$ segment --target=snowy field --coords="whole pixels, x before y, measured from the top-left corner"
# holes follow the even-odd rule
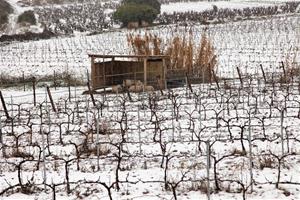
[[[154,94],[132,94],[132,101],[124,94],[95,95],[95,107],[90,97],[81,95],[82,88],[72,88],[71,100],[66,91],[59,89],[56,93],[52,87],[54,99],[55,112],[43,90],[38,91],[41,95],[35,108],[32,104],[32,91],[20,92],[16,95],[25,95],[21,103],[14,99],[12,105],[9,97],[13,91],[3,90],[9,115],[14,121],[6,121],[4,112],[0,112],[4,146],[0,145],[0,189],[1,199],[51,199],[54,194],[57,199],[111,199],[154,199],[206,199],[209,190],[211,199],[258,199],[299,199],[300,171],[299,126],[300,114],[299,109],[300,101],[299,86],[297,82],[286,84],[264,84],[260,76],[255,79],[244,79],[243,86],[238,82],[219,83],[220,90],[215,84],[193,85],[192,89],[181,88]]]
[[[237,67],[242,70],[242,83],[238,79],[209,84],[201,84],[153,93],[131,94],[132,101],[127,94],[96,94],[94,103],[90,95],[83,95],[87,87],[71,87],[69,92],[68,88],[50,88],[54,104],[52,105],[44,87],[38,87],[36,93],[37,106],[33,106],[33,92],[30,84],[25,87],[0,89],[4,97],[7,113],[0,101],[0,200],[21,199],[69,199],[123,199],[168,200],[209,199],[213,200],[242,199],[253,199],[257,200],[274,199],[291,200],[300,199],[300,137],[299,133],[300,113],[300,77],[283,77],[282,61],[286,68],[300,66],[300,14],[294,14],[257,20],[252,20],[205,26],[194,24],[190,27],[172,25],[141,29],[134,31],[122,30],[95,35],[15,43],[0,46],[0,75],[13,78],[25,76],[45,77],[57,73],[67,72],[86,82],[86,74],[90,69],[89,53],[108,54],[130,54],[127,44],[126,35],[130,33],[142,34],[146,31],[164,38],[165,42],[174,35],[184,35],[192,29],[194,38],[199,41],[205,27],[215,47],[218,58],[217,76],[227,78],[238,78]],[[229,1],[230,7],[255,6],[256,1]],[[214,4],[221,8],[223,1],[202,4],[208,8]],[[179,3],[170,3],[168,9],[179,7]],[[264,5],[277,3],[277,1],[262,1]],[[262,75],[261,64],[266,74],[266,81]],[[201,3],[188,2],[195,8]],[[271,72],[280,72],[273,78]]]
[[[246,8],[261,7],[268,6],[281,5],[285,2],[294,2],[292,1],[280,1],[282,0],[276,1],[272,0],[266,1],[246,1],[236,0],[232,0],[230,1],[224,1],[208,2],[204,1],[194,2],[181,2],[165,4],[162,5],[161,10],[162,13],[168,13],[170,14],[174,12],[188,12],[192,11],[197,12],[201,12],[207,10],[212,10],[214,5],[221,9],[229,8],[234,9],[241,9]]]
[[[197,25],[192,25],[193,34],[196,40],[199,41],[204,28],[207,28],[207,32],[213,43],[216,50],[218,64],[217,75],[224,77],[237,77],[236,67],[238,67],[245,73],[252,73],[259,72],[259,65],[262,64],[267,71],[278,71],[282,61],[287,65],[292,65],[292,63],[299,63],[300,57],[299,52],[300,36],[299,14],[288,16],[284,16],[276,17],[264,20],[252,20],[223,24],[205,26]],[[126,54],[130,53],[128,47],[126,37],[128,33],[142,34],[146,30],[129,31],[124,29],[119,31],[105,33],[92,36],[80,36],[68,38],[62,38],[29,42],[20,42],[7,45],[0,47],[0,72],[1,76],[22,77],[22,72],[24,72],[26,77],[36,76],[41,77],[51,74],[53,74],[54,69],[57,73],[68,72],[81,79],[86,77],[86,70],[90,70],[90,61],[88,57],[88,53],[105,54]],[[174,35],[186,35],[190,28],[181,26],[174,26],[173,25],[150,28],[146,31],[165,38],[165,42]]]

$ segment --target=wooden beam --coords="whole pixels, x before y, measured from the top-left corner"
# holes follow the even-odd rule
[[[95,57],[91,57],[91,74],[92,86],[93,88],[97,86],[95,85],[96,83],[96,76],[95,72],[96,74],[95,63]]]
[[[165,55],[102,55],[92,54],[87,55],[90,57],[97,58],[113,58],[111,59],[120,58],[140,58],[144,59],[142,58],[154,59],[158,59],[169,58],[169,56]]]
[[[104,59],[103,57],[103,61],[102,65],[103,69],[102,68],[103,72],[102,70],[103,76],[103,86],[104,86],[108,85],[106,83],[106,75],[105,64]]]
[[[147,58],[144,58],[144,86],[148,85],[147,84]]]
[[[166,68],[166,61],[164,57],[162,61],[163,61],[162,79],[162,80],[164,83],[164,89],[167,89],[166,74],[167,69]]]

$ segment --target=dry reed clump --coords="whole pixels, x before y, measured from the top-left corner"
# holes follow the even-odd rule
[[[283,76],[282,75],[279,81],[281,83],[290,83],[293,79],[296,76],[300,76],[300,66],[298,62],[297,64],[296,54],[297,56],[297,48],[294,53],[290,53],[285,56],[285,60],[281,62],[282,67],[284,71]],[[293,55],[295,56],[292,56]]]
[[[160,55],[162,54],[161,47],[161,40],[158,36],[146,33],[143,37],[140,35],[128,34],[127,37],[127,41],[134,55]]]
[[[189,38],[176,36],[175,37],[171,39],[171,41],[167,43],[167,47],[165,51],[164,50],[164,55],[166,55],[170,56],[170,69],[187,69],[187,71],[191,71],[193,67],[194,47],[194,42],[192,38],[192,35],[190,34]]]
[[[197,55],[195,63],[194,73],[198,74],[199,75],[204,75],[204,77],[208,77],[211,78],[212,76],[212,69],[213,71],[216,66],[217,62],[217,57],[215,53],[215,50],[210,39],[209,39],[205,33],[204,33],[201,38],[200,45],[198,49]]]
[[[171,58],[167,63],[169,69],[174,70],[178,69],[179,70],[185,69],[188,73],[195,75],[199,77],[205,77],[204,81],[210,81],[212,74],[212,70],[216,69],[217,61],[217,57],[213,46],[211,41],[205,32],[203,33],[199,44],[197,45],[193,37],[193,32],[189,30],[189,35],[180,37],[181,36],[174,36],[168,40],[163,44],[163,39],[155,35],[148,33],[142,36],[140,34],[136,35],[131,33],[127,35],[127,41],[132,53],[135,55],[167,55]]]

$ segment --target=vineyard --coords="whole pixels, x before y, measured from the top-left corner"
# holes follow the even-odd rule
[[[96,35],[90,36],[81,36],[69,38],[61,38],[37,41],[14,43],[0,47],[0,74],[3,85],[6,81],[2,79],[10,78],[21,79],[24,73],[25,79],[34,76],[40,78],[44,78],[54,73],[66,73],[81,80],[86,79],[86,72],[89,68],[90,64],[89,53],[104,54],[130,54],[126,37],[128,33],[141,34],[147,32],[165,39],[164,43],[176,35],[183,36],[192,29],[193,35],[195,41],[200,41],[202,32],[206,30],[207,34],[211,40],[218,56],[218,68],[216,72],[219,77],[237,77],[236,67],[240,67],[241,71],[245,73],[251,73],[260,72],[259,67],[261,63],[267,72],[275,72],[280,70],[281,62],[290,67],[299,63],[299,49],[300,39],[299,15],[290,15],[271,18],[264,20],[258,20],[212,25],[207,26],[201,25],[197,25],[190,27],[170,25],[132,31],[124,30]]]
[[[83,87],[68,94],[62,91],[52,97],[46,91],[43,97],[38,99],[36,107],[32,103],[31,96],[24,96],[22,103],[14,102],[13,98],[5,97],[2,106],[6,108],[1,110],[1,182],[0,195],[19,198],[18,193],[36,196],[40,199],[55,199],[65,195],[71,198],[120,199],[142,198],[157,199],[197,199],[202,198],[215,199],[234,198],[239,199],[264,198],[299,199],[299,162],[300,164],[298,126],[300,118],[300,98],[298,76],[283,82],[268,74],[263,77],[243,74],[238,80],[223,80],[213,84],[187,85],[183,88],[168,90],[162,92],[134,94],[114,94],[104,93],[96,95],[82,95]],[[48,90],[54,91],[54,87]]]
[[[43,200],[70,199],[154,199],[182,200],[195,199],[220,200],[227,199],[280,199],[291,200],[300,199],[300,54],[300,15],[295,10],[296,1],[277,4],[264,0],[265,8],[244,6],[242,10],[234,10],[235,16],[231,16],[234,9],[219,6],[216,11],[206,10],[202,12],[165,13],[159,16],[162,21],[169,20],[168,24],[133,30],[123,29],[108,31],[112,23],[107,17],[118,4],[118,0],[100,2],[96,0],[86,3],[79,0],[71,0],[61,5],[51,5],[51,0],[43,7],[36,7],[35,12],[39,12],[40,20],[48,21],[46,25],[59,33],[67,33],[75,31],[94,31],[96,27],[107,32],[90,35],[80,34],[74,37],[60,37],[36,41],[0,43],[0,199],[39,199]],[[197,78],[193,73],[183,75],[181,87],[169,88],[146,92],[145,88],[147,79],[139,80],[128,80],[128,82],[139,82],[143,92],[137,93],[125,84],[92,91],[91,54],[116,55],[133,54],[129,38],[148,36],[157,39],[157,49],[164,53],[175,37],[194,42],[191,46],[196,55],[204,33],[211,43],[216,62],[209,78],[202,71]],[[225,23],[212,23],[204,25],[193,19],[212,15],[217,18],[219,14],[229,20]],[[167,5],[182,4],[186,1],[172,0],[160,0]],[[90,9],[100,16],[90,19]],[[32,1],[22,0],[23,4],[31,6]],[[247,20],[234,20],[238,16],[244,16]],[[105,61],[102,57],[92,62]],[[252,20],[252,15],[261,17]],[[186,17],[191,19],[185,24]],[[200,2],[191,0],[191,4]],[[225,2],[215,1],[220,5]],[[195,59],[192,54],[192,64]],[[126,61],[121,56],[120,61]]]

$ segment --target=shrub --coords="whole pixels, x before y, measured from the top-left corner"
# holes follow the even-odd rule
[[[18,23],[28,23],[32,25],[35,25],[36,23],[36,19],[33,11],[29,10],[31,11],[26,11],[20,15],[18,17]]]
[[[275,168],[276,164],[276,160],[273,158],[269,156],[261,156],[258,161],[260,162],[258,162],[259,166],[259,169],[262,170],[265,168]]]
[[[0,25],[2,25],[8,22],[8,15],[6,14],[0,14]]]

